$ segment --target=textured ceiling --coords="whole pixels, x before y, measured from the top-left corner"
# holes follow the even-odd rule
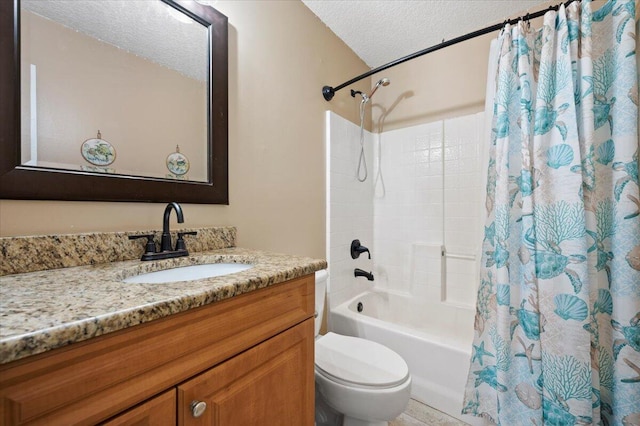
[[[102,41],[198,80],[206,82],[208,50],[207,33],[205,27],[182,14],[166,4],[156,1],[111,0],[107,1],[85,0],[23,0],[20,7]]]
[[[534,11],[549,3],[535,0],[301,0],[314,13],[368,65],[373,68],[436,44],[445,39],[451,39],[514,16],[527,10]],[[22,0],[22,7],[74,29],[196,79],[204,81],[206,74],[206,45],[204,28],[195,21],[187,24],[178,19],[173,8],[158,2],[143,0],[111,0],[107,1],[85,0]],[[198,0],[204,4],[216,3],[211,0]]]
[[[553,3],[537,0],[336,0],[301,0],[310,9],[370,67],[374,68],[415,52],[439,43],[444,39],[451,39],[502,21],[516,17],[526,11],[534,12]]]

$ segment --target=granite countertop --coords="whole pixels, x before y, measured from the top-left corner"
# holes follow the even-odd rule
[[[202,252],[187,257],[147,262],[134,260],[0,276],[0,365],[9,362],[181,312],[309,274],[327,267],[326,261],[321,260],[233,247]],[[129,284],[122,282],[124,278],[142,273],[182,266],[221,262],[254,264],[253,268],[233,274],[186,282],[155,284]]]

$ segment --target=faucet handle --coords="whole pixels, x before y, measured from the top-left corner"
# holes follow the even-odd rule
[[[154,242],[155,235],[153,234],[144,234],[140,235],[130,235],[128,236],[129,240],[131,240],[143,238],[147,238],[147,242],[145,248],[145,253],[143,254],[151,254],[156,253],[156,249],[155,240]]]
[[[177,234],[178,236],[175,249],[176,251],[181,250],[185,250],[186,252],[186,246],[183,237],[185,235],[197,235],[197,231],[187,231],[183,232],[178,232]]]
[[[371,259],[371,254],[368,248],[364,246],[362,246],[359,240],[357,239],[356,239],[352,241],[351,245],[350,252],[352,259],[356,259],[357,258],[363,253],[368,253],[368,258]]]

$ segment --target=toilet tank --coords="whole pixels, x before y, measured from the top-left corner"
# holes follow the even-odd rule
[[[324,312],[325,298],[326,289],[328,274],[327,270],[322,270],[315,272],[315,309],[316,313],[315,322],[315,336],[318,336],[320,331],[321,326]]]

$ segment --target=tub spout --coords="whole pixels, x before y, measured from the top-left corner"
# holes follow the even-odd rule
[[[367,278],[369,281],[373,281],[374,279],[374,277],[372,273],[371,272],[367,272],[361,269],[357,268],[355,268],[354,271],[354,277],[358,277],[362,276]]]

